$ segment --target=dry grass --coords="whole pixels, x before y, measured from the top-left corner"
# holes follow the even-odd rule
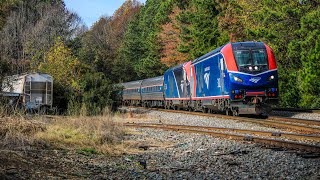
[[[35,116],[31,119],[21,115],[8,116],[4,111],[2,115],[0,110],[0,149],[22,149],[26,150],[30,148],[45,148],[48,146],[52,148],[60,148],[72,150],[73,149],[82,152],[82,151],[90,153],[102,153],[116,155],[132,152],[133,146],[131,143],[126,143],[124,140],[127,130],[120,125],[114,123],[113,118],[110,114],[98,117],[64,117],[54,116],[49,118],[46,116]]]
[[[123,140],[125,135],[125,131],[123,127],[114,123],[111,116],[102,116],[100,117],[76,117],[62,118],[56,119],[49,123],[46,128],[46,131],[37,133],[35,136],[36,139],[44,141],[48,143],[57,147],[67,148],[86,149],[91,149],[98,152],[110,154],[117,154],[122,153],[125,147]]]
[[[27,120],[21,117],[5,117],[0,119],[0,147],[3,149],[7,149],[20,148],[25,149],[32,145],[36,144],[36,140],[34,137],[37,133],[45,130],[45,126],[44,124],[37,121],[33,121]]]
[[[42,149],[44,148],[63,149],[74,150],[82,154],[91,154],[100,153],[112,155],[130,154],[143,152],[139,146],[145,145],[153,147],[160,147],[169,145],[164,143],[157,144],[154,140],[137,142],[128,140],[127,136],[140,134],[138,132],[131,129],[127,129],[116,123],[124,123],[122,122],[150,119],[143,114],[134,114],[130,113],[110,115],[110,113],[103,116],[95,117],[80,117],[44,116],[25,117],[20,115],[0,117],[0,150],[9,149],[7,150],[19,149],[26,150],[34,148]]]

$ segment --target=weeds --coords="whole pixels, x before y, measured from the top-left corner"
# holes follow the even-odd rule
[[[55,146],[60,147],[66,148],[87,149],[94,149],[102,153],[113,154],[114,150],[121,145],[125,132],[123,128],[118,125],[114,123],[111,116],[103,116],[99,117],[85,117],[71,118],[57,119],[53,122],[47,125],[46,131],[36,134],[36,138],[47,142]]]
[[[119,114],[112,116],[110,110],[106,108],[103,113],[103,116],[93,116],[95,117],[81,116],[77,117],[73,116],[27,116],[17,113],[14,115],[8,115],[6,111],[1,114],[1,105],[0,108],[0,149],[14,149],[18,148],[22,149],[35,148],[50,148],[57,149],[74,150],[79,153],[86,154],[91,154],[100,153],[114,155],[118,155],[126,153],[133,153],[137,152],[135,143],[123,140],[125,136],[129,132],[118,124],[114,123],[114,118],[118,119]]]
[[[0,121],[0,147],[3,149],[7,149],[20,148],[25,149],[28,147],[37,143],[36,141],[37,141],[34,137],[34,135],[38,133],[38,132],[45,131],[45,125],[42,123],[35,121],[33,121],[27,120],[21,117],[22,118],[14,117],[16,118],[11,117],[7,117],[5,118],[1,118]]]

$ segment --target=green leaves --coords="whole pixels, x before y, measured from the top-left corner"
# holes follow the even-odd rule
[[[190,54],[190,58],[194,59],[228,42],[228,40],[225,35],[220,35],[223,34],[218,28],[218,20],[217,18],[219,13],[217,9],[217,5],[214,1],[206,0],[204,1],[194,0],[190,2],[188,9],[182,12],[177,18],[180,25],[182,42],[179,48],[181,52],[188,53]]]
[[[121,69],[117,68],[120,72],[115,72],[115,74],[118,74],[120,81],[127,81],[141,79],[156,76],[161,74],[165,69],[165,65],[160,63],[160,54],[161,48],[160,44],[158,40],[158,34],[160,31],[161,22],[162,23],[168,20],[167,16],[171,8],[171,1],[164,2],[166,1],[161,2],[154,0],[149,0],[147,4],[143,7],[142,7],[140,11],[129,25],[119,51],[115,66],[121,66]]]
[[[63,42],[59,39],[58,39],[53,47],[46,53],[45,57],[45,61],[40,63],[37,69],[41,72],[50,74],[54,79],[57,83],[59,83],[63,86],[72,88],[74,90],[79,90],[79,85],[77,82],[80,77],[79,69],[77,67],[80,63],[76,57],[72,55],[71,50],[65,46]]]
[[[299,72],[299,86],[298,86],[302,96],[301,95],[300,106],[304,107],[319,108],[320,106],[320,80],[319,82],[320,76],[320,29],[320,8],[315,10],[308,13],[301,18],[301,28],[299,32],[303,38],[297,43],[298,47],[297,48],[299,51],[302,64],[302,67]]]
[[[104,109],[107,106],[112,104],[115,97],[113,97],[113,87],[111,81],[106,78],[103,73],[86,73],[80,80],[81,97],[82,107],[85,107],[86,111],[86,115],[97,115],[101,113]]]

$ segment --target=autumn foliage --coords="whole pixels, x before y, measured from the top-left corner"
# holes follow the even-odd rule
[[[53,76],[54,80],[64,86],[72,88],[76,90],[79,90],[79,86],[78,81],[80,78],[79,68],[78,67],[80,63],[78,59],[74,56],[72,54],[70,49],[64,45],[64,43],[59,39],[58,39],[53,47],[46,53],[45,58],[46,60],[43,62],[41,62],[38,69],[42,72],[45,72]]]
[[[188,60],[188,54],[180,52],[179,51],[178,47],[181,43],[181,40],[179,36],[181,33],[181,31],[178,25],[176,18],[179,14],[181,11],[178,6],[176,6],[172,9],[172,13],[168,16],[169,20],[170,21],[166,23],[161,26],[161,31],[159,35],[161,45],[162,45],[161,53],[161,57],[160,62],[170,67],[175,66],[175,65],[183,63]]]

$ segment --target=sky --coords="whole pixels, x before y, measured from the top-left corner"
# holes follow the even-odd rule
[[[77,13],[82,19],[87,26],[90,27],[102,16],[106,15],[110,16],[126,1],[124,0],[64,0],[65,3],[67,8],[72,11]],[[139,0],[140,2],[145,3],[146,0]]]

